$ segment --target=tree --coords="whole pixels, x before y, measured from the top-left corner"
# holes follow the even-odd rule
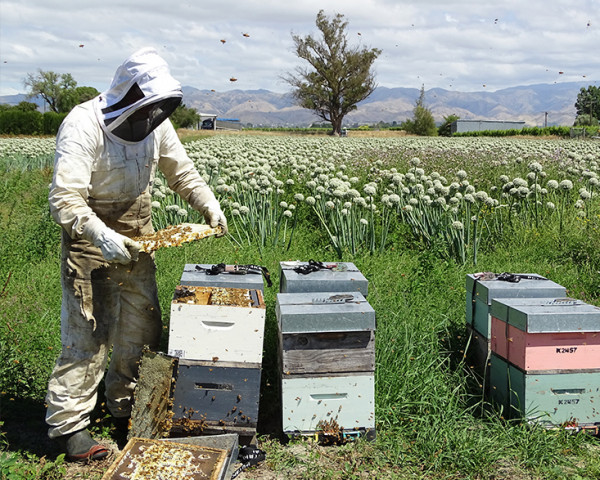
[[[200,116],[197,112],[195,108],[187,108],[184,104],[180,104],[173,113],[170,117],[171,120],[177,128],[187,128],[192,127],[198,124],[200,120]]]
[[[433,116],[430,110],[425,105],[425,93],[424,86],[421,86],[420,94],[416,102],[413,112],[413,119],[408,119],[402,123],[403,129],[410,133],[425,136],[433,136],[437,135],[437,130]]]
[[[582,124],[597,125],[597,122],[600,118],[600,87],[590,85],[586,89],[582,87],[579,92],[575,105],[578,121]],[[596,119],[596,123],[594,123],[594,119]],[[579,117],[583,117],[580,120]]]
[[[75,89],[77,83],[70,74],[60,74],[50,71],[44,71],[39,69],[36,75],[29,73],[24,81],[25,86],[30,88],[28,95],[29,99],[38,95],[42,97],[49,106],[51,110],[57,113],[62,113],[59,107],[60,97],[70,90]]]
[[[322,35],[322,39],[317,39],[310,35],[304,37],[292,35],[296,54],[299,58],[308,62],[308,68],[297,67],[296,74],[289,74],[282,79],[294,88],[293,95],[299,105],[314,112],[325,121],[332,123],[332,135],[340,135],[344,116],[357,108],[357,103],[367,98],[376,88],[375,77],[371,70],[372,64],[382,51],[376,48],[356,47],[349,46],[346,31],[348,23],[340,13],[329,19],[321,9],[316,18],[316,25]]]
[[[451,124],[455,121],[460,119],[460,117],[456,115],[452,114],[444,118],[444,121],[442,125],[438,128],[438,135],[441,136],[451,136]]]
[[[63,90],[59,95],[57,102],[57,107],[59,112],[64,113],[68,112],[77,105],[94,98],[101,93],[93,87],[89,87],[84,86]]]

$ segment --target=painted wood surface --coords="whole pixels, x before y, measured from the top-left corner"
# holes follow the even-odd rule
[[[173,402],[173,421],[184,418],[213,425],[244,427],[256,427],[258,418],[261,372],[260,368],[224,367],[194,364],[188,364],[184,361],[180,361],[177,376]]]
[[[331,425],[334,421],[340,428],[348,429],[361,428],[374,428],[375,423],[374,398],[374,374],[364,375],[337,376],[282,378],[281,390],[282,394],[282,423],[284,432],[295,432],[318,431],[323,424]]]
[[[171,308],[168,347],[169,355],[187,359],[228,361],[239,362],[262,363],[265,317],[265,308],[250,308],[222,305],[204,305],[180,304],[172,303]]]
[[[600,424],[600,371],[591,369],[574,371],[567,373],[526,373],[492,352],[490,378],[492,399],[498,406],[503,408],[503,414],[507,417],[519,417],[548,426],[584,426]]]
[[[600,368],[600,332],[528,333],[495,317],[492,317],[492,327],[491,348],[493,352],[525,371],[538,370],[563,370]]]

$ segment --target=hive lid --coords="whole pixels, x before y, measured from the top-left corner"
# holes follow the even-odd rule
[[[543,297],[548,298],[553,297],[557,298],[566,296],[566,288],[540,275],[531,274],[513,274],[517,276],[534,277],[538,279],[524,278],[517,282],[504,281],[496,278],[486,279],[486,276],[479,278],[477,274],[468,274],[466,277],[466,291],[489,306],[494,298],[528,298]]]
[[[528,333],[591,332],[600,332],[600,308],[588,304],[582,301],[566,297],[559,298],[515,299],[504,298],[493,300],[490,311],[491,315]]]
[[[323,332],[330,331],[345,331],[374,330],[376,326],[375,321],[375,312],[360,292],[310,292],[306,293],[277,293],[276,312],[282,334],[283,333]]]

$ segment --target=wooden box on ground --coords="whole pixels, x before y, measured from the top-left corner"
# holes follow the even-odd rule
[[[549,427],[559,426],[575,428],[597,428],[600,424],[600,369],[549,371],[533,371],[525,372],[492,352],[490,363],[491,399],[504,410],[506,418],[517,417]]]
[[[276,311],[279,329],[279,359],[281,371],[282,411],[283,432],[289,435],[302,435],[325,434],[345,440],[355,435],[366,435],[368,439],[375,436],[374,409],[375,331],[376,325],[375,312],[360,292],[311,292],[307,293],[281,293],[277,295]]]
[[[539,298],[526,302],[522,299],[493,299],[490,311],[492,319],[491,330],[491,348],[494,353],[526,372],[533,370],[575,370],[600,368],[600,308],[572,299],[547,299]]]
[[[173,402],[173,427],[176,432],[184,431],[186,427],[209,431],[248,432],[255,431],[257,426],[259,405],[261,370],[258,364],[247,364],[242,368],[239,363],[220,362],[216,363],[180,359],[177,374]]]
[[[373,431],[375,427],[374,400],[374,374],[358,373],[354,375],[324,376],[300,376],[284,375],[282,379],[282,404],[283,430],[287,433],[312,433],[336,427],[343,431]]]
[[[213,287],[202,287],[178,285],[171,306],[168,351],[169,355],[192,360],[261,363],[263,347],[265,316],[265,305],[261,290]]]
[[[183,271],[180,282],[181,285],[196,286],[203,286],[227,288],[239,288],[264,292],[264,283],[262,274],[252,273],[241,274],[225,272],[214,275],[205,273],[215,266],[208,264],[186,264]],[[225,267],[234,267],[234,265],[228,265]]]
[[[490,309],[493,298],[533,298],[537,297],[558,298],[566,296],[566,289],[560,285],[539,275],[531,274],[517,274],[521,275],[534,276],[540,279],[523,279],[515,283],[496,279],[488,280],[479,279],[475,274],[467,274],[466,279],[466,323],[471,326],[485,337],[489,339],[491,335],[491,322]]]
[[[346,262],[330,263],[324,263],[324,265],[332,267],[305,274],[294,271],[295,268],[308,266],[308,262],[280,262],[280,293],[287,293],[316,292],[360,292],[366,298],[368,294],[368,281],[353,263]]]

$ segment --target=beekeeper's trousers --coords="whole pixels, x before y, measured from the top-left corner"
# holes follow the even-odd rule
[[[105,380],[106,405],[114,417],[125,417],[131,414],[132,397],[137,376],[138,365],[143,347],[158,348],[162,325],[155,276],[155,264],[152,256],[142,253],[138,261],[127,265],[107,264],[100,259],[94,262],[91,270],[84,254],[72,256],[67,262],[63,256],[62,281],[63,292],[61,318],[62,351],[49,380],[46,421],[49,426],[49,436],[53,438],[86,428],[90,422],[90,414],[96,405],[99,385],[109,362]]]

